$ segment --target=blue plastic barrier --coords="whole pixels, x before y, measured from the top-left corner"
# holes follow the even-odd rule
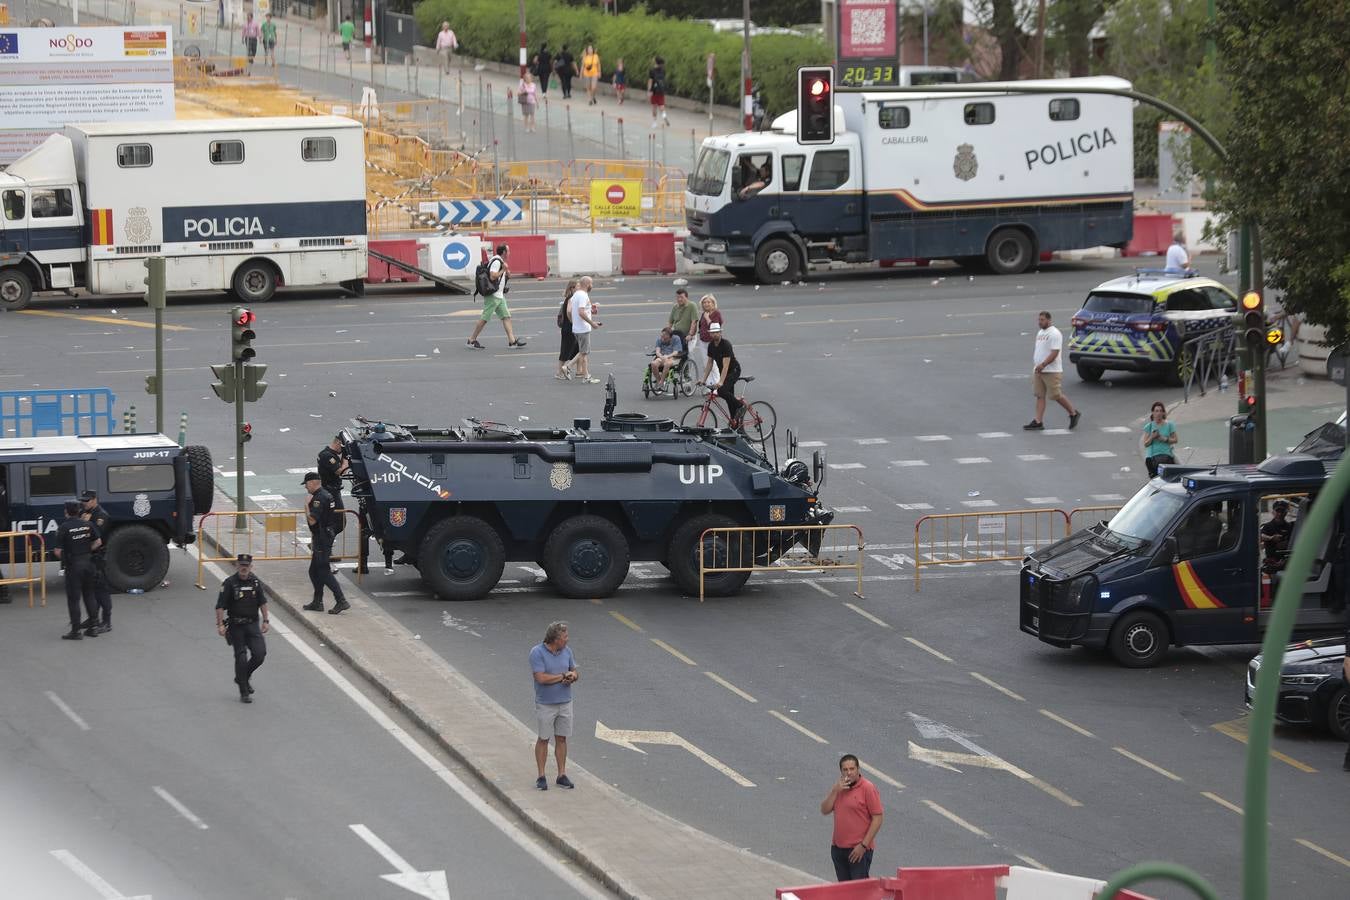
[[[113,409],[116,398],[109,388],[20,391],[0,391],[0,438],[29,437],[44,435],[97,435],[114,433]]]

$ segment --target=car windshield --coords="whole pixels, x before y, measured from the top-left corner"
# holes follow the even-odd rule
[[[1131,315],[1147,315],[1153,313],[1155,304],[1152,297],[1134,294],[1101,292],[1092,292],[1088,297],[1084,305],[1084,309],[1091,312]]]
[[[1140,489],[1107,524],[1108,531],[1114,535],[1144,542],[1152,542],[1185,503],[1185,495],[1170,488],[1149,484]]]
[[[701,154],[692,177],[688,180],[688,190],[693,194],[707,196],[719,196],[723,190],[730,158],[730,151],[713,148],[704,148]]]

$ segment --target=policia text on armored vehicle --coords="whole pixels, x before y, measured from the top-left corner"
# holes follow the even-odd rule
[[[600,430],[591,430],[589,420],[578,420],[572,428],[522,430],[469,419],[460,428],[432,429],[356,422],[344,435],[364,524],[388,552],[400,550],[442,599],[480,599],[498,582],[506,559],[537,562],[560,592],[571,597],[606,597],[618,590],[633,559],[663,562],[684,592],[698,592],[700,539],[708,528],[736,526],[782,526],[828,524],[834,515],[816,501],[825,462],[818,454],[812,472],[804,462],[790,459],[779,473],[742,437],[732,432],[680,429],[667,420],[607,415]],[[809,543],[820,534],[786,530],[767,546],[761,534],[756,563],[770,562],[797,543]],[[735,594],[749,577],[749,571],[710,574],[703,584],[708,595]],[[726,566],[737,552],[736,542],[710,536],[701,542],[707,565]]]
[[[1108,647],[1119,662],[1132,668],[1157,665],[1170,645],[1259,643],[1283,569],[1281,542],[1261,541],[1284,526],[1272,512],[1282,503],[1294,511],[1287,546],[1297,542],[1303,515],[1327,478],[1329,463],[1307,455],[1272,456],[1259,465],[1183,466],[1165,465],[1114,517],[1028,555],[1020,571],[1020,629],[1054,646]],[[1340,633],[1347,588],[1345,526],[1341,523],[1321,541],[1296,620],[1295,635]]]

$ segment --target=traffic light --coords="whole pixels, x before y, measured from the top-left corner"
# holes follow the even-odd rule
[[[834,138],[833,93],[833,69],[829,67],[803,67],[798,69],[798,103],[797,142],[804,145],[833,143]]]
[[[236,398],[236,387],[235,368],[233,364],[211,365],[211,370],[217,381],[211,385],[213,391],[220,400],[229,403],[234,403]]]
[[[165,261],[163,257],[148,257],[143,261],[147,272],[144,282],[146,286],[145,297],[148,307],[162,310],[166,305]]]
[[[236,307],[231,310],[232,334],[232,359],[237,362],[246,362],[256,356],[256,352],[251,345],[256,336],[253,326],[256,321],[256,316],[250,309],[242,307]]]
[[[1266,320],[1262,296],[1257,291],[1248,291],[1241,299],[1245,346],[1254,352],[1264,352],[1264,346],[1266,342]]]
[[[245,443],[251,440],[252,432],[252,427],[250,423],[245,422],[240,425],[239,439],[240,443]]]
[[[151,395],[157,394],[158,390],[158,379],[154,374],[146,376],[146,392]]]
[[[243,367],[244,377],[243,389],[245,402],[257,402],[263,395],[268,386],[267,382],[262,380],[267,368],[264,364],[248,364]]]

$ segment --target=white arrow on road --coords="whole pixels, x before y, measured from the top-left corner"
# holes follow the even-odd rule
[[[959,773],[955,765],[964,765],[1005,771],[1043,791],[1071,807],[1079,807],[1081,803],[1058,789],[987,750],[971,740],[969,734],[908,711],[907,716],[911,719],[922,737],[926,739],[949,740],[969,750],[969,754],[927,748],[909,741],[908,746],[910,758],[951,771]]]
[[[92,888],[105,900],[152,900],[151,895],[138,895],[129,897],[117,890],[69,851],[64,849],[49,851],[51,855]]]
[[[754,787],[755,784],[734,770],[673,732],[667,731],[647,731],[610,729],[601,722],[596,721],[595,738],[641,753],[646,753],[635,745],[641,743],[681,747],[742,787]]]
[[[350,829],[398,871],[394,874],[384,874],[381,878],[395,885],[403,888],[430,900],[450,900],[446,872],[441,870],[418,871],[388,845],[363,824],[350,824]]]

